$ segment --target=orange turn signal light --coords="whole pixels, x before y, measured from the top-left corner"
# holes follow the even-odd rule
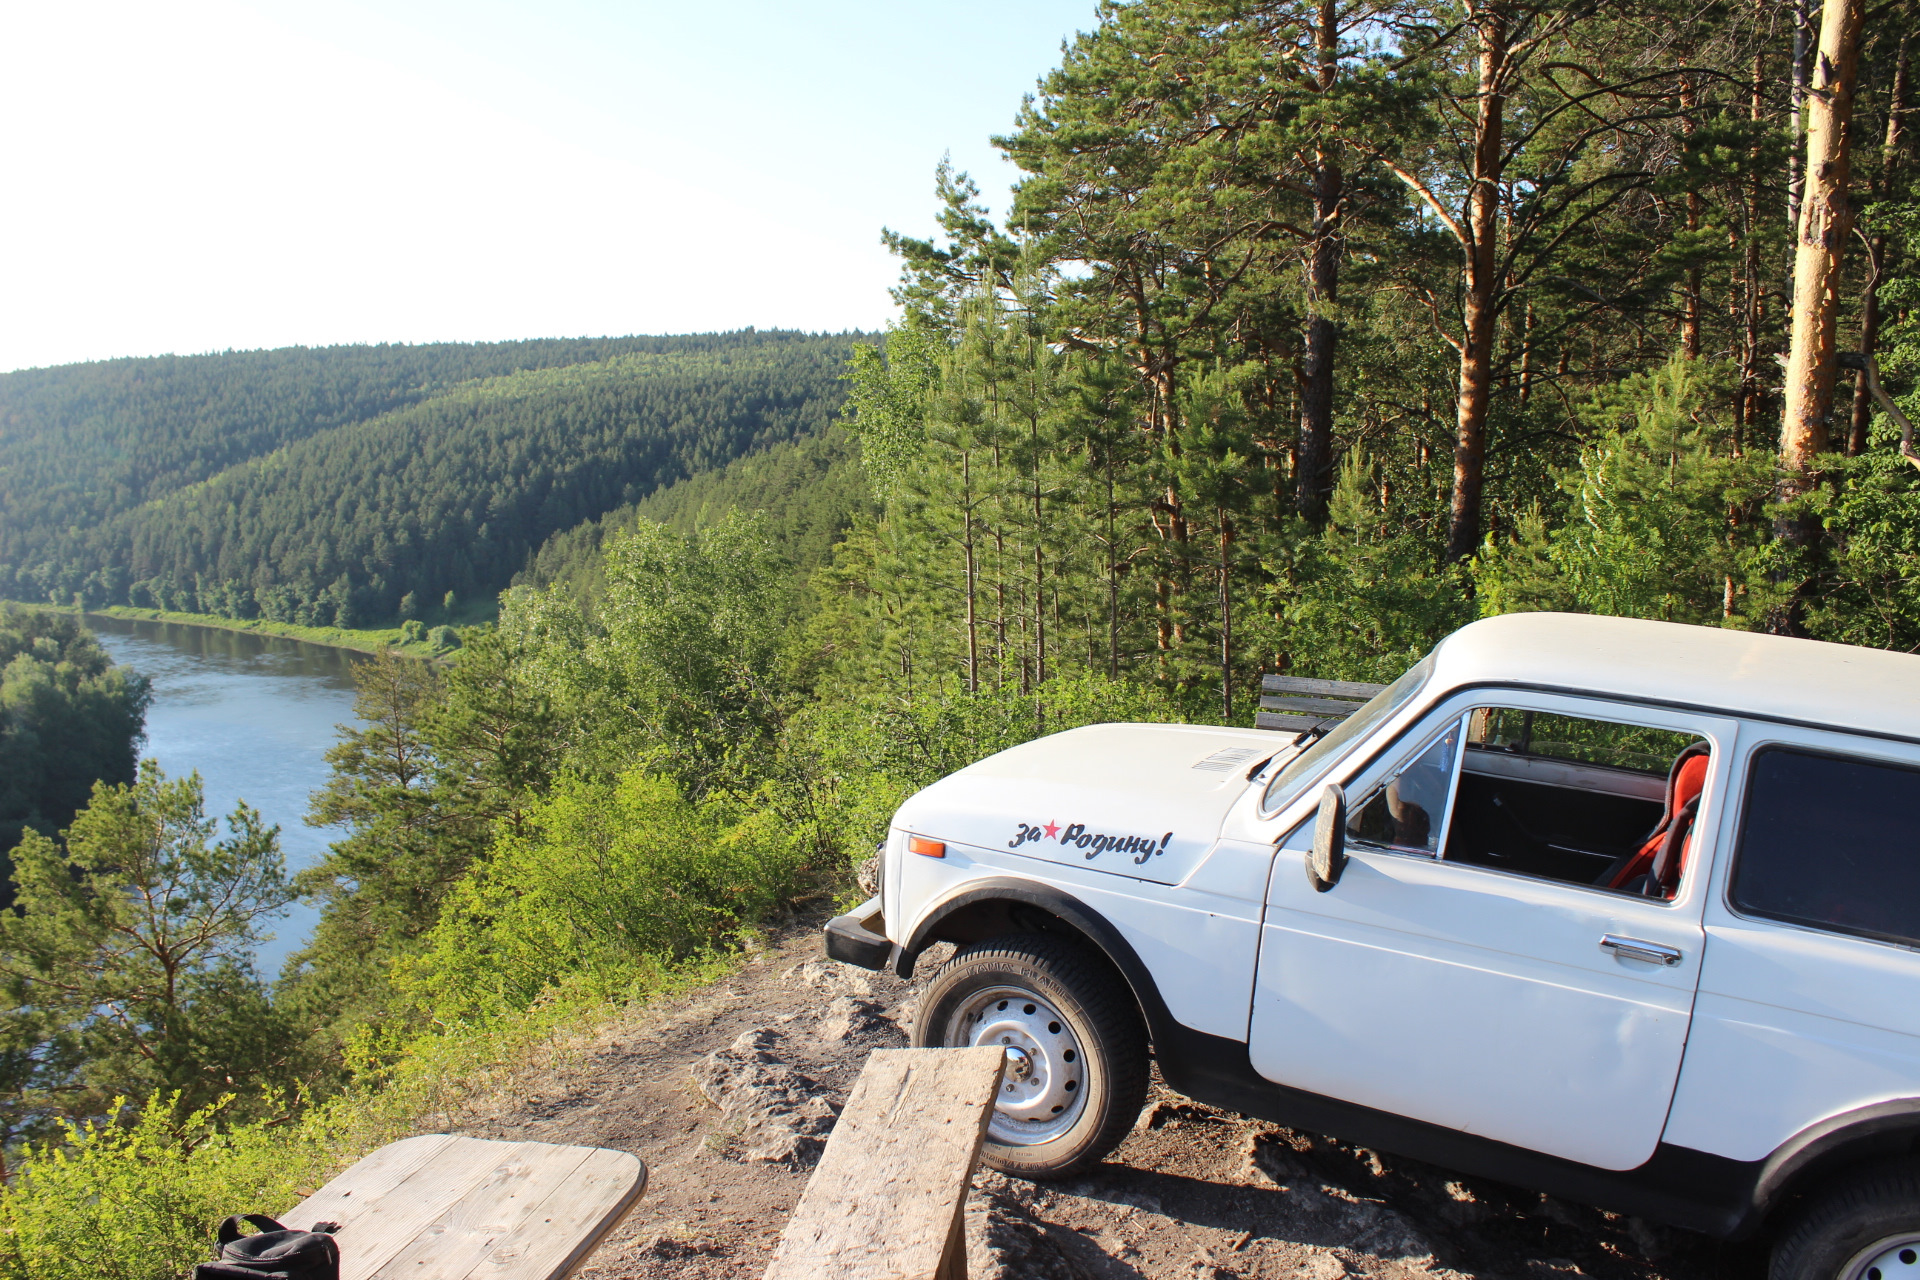
[[[908,848],[910,852],[921,855],[938,858],[945,858],[945,847],[944,843],[917,836],[910,836],[908,842]]]

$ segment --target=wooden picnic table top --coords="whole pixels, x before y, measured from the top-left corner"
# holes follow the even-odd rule
[[[560,1280],[571,1273],[639,1200],[647,1181],[645,1164],[631,1154],[611,1150],[533,1142],[501,1142],[439,1134],[402,1139],[374,1151],[280,1218],[289,1227],[309,1230],[316,1221],[340,1223],[341,1280]]]

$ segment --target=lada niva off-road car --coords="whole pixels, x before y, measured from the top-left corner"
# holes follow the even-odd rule
[[[1125,1135],[1145,1097],[1149,1046],[1169,1086],[1209,1104],[1724,1237],[1769,1233],[1780,1280],[1894,1280],[1920,1270],[1920,656],[1611,617],[1529,614],[1468,625],[1350,715],[1328,698],[1303,728],[1280,732],[1177,725],[1100,725],[1052,735],[975,763],[917,794],[899,810],[884,851],[881,896],[828,926],[830,956],[907,976],[936,941],[959,947],[924,989],[912,1032],[917,1045],[1002,1045],[1010,1059],[985,1158],[1007,1172],[1061,1177],[1099,1160]]]

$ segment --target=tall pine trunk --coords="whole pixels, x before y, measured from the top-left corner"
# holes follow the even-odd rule
[[[1701,353],[1703,308],[1702,285],[1702,272],[1698,264],[1688,268],[1683,290],[1682,351],[1686,359],[1697,359]],[[1698,129],[1698,90],[1693,78],[1689,76],[1684,80],[1679,96],[1682,112],[1682,128],[1684,136],[1691,137]],[[1705,206],[1705,196],[1695,185],[1686,193],[1686,226],[1690,233],[1697,233],[1701,227]]]
[[[1812,486],[1815,456],[1827,449],[1837,376],[1836,339],[1844,252],[1854,219],[1849,197],[1852,106],[1864,0],[1825,0],[1814,76],[1808,92],[1804,190],[1796,243],[1791,345],[1785,378],[1781,454],[1787,496],[1803,494]],[[1796,540],[1810,540],[1813,530],[1802,522],[1790,522],[1798,526],[1782,531]]]
[[[1490,5],[1478,11],[1479,77],[1473,181],[1467,207],[1464,327],[1458,382],[1454,479],[1446,556],[1449,561],[1463,560],[1477,549],[1481,532],[1487,420],[1490,401],[1500,284],[1497,257],[1498,186],[1503,164],[1504,76],[1509,43],[1506,15],[1498,5]]]
[[[1305,275],[1309,315],[1300,382],[1300,424],[1296,477],[1296,507],[1301,516],[1316,526],[1324,523],[1332,484],[1331,464],[1335,358],[1339,332],[1332,312],[1337,301],[1344,174],[1337,147],[1330,143],[1316,149],[1313,219]],[[1317,86],[1322,94],[1332,94],[1338,70],[1338,10],[1336,0],[1321,0],[1316,28]]]
[[[1889,98],[1887,124],[1883,141],[1881,181],[1886,190],[1891,190],[1891,181],[1901,159],[1903,121],[1908,85],[1908,37],[1903,35],[1900,41]],[[1884,231],[1876,230],[1867,240],[1867,280],[1862,305],[1860,350],[1868,356],[1875,353],[1881,316],[1879,294],[1887,258],[1888,240]],[[1872,410],[1872,399],[1868,389],[1866,372],[1862,370],[1856,377],[1847,453],[1854,457],[1865,451]]]

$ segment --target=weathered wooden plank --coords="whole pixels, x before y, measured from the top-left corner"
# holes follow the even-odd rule
[[[1359,702],[1289,695],[1267,695],[1260,698],[1260,707],[1271,710],[1306,712],[1322,712],[1343,718],[1359,708],[1363,704]]]
[[[1265,711],[1256,713],[1255,727],[1261,729],[1303,731],[1329,726],[1337,722],[1337,718],[1279,714]]]
[[[440,1212],[371,1273],[371,1280],[394,1280],[398,1276],[459,1280],[487,1259],[497,1241],[524,1224],[592,1153],[589,1148],[529,1143],[495,1164],[491,1171],[452,1202],[439,1205]],[[342,1247],[360,1242],[343,1232]],[[498,1152],[483,1153],[497,1158]]]
[[[605,1236],[617,1228],[644,1193],[647,1175],[644,1164],[629,1153],[593,1148],[579,1167],[528,1216],[494,1242],[486,1258],[477,1266],[461,1274],[464,1280],[561,1280],[580,1265]]]
[[[637,1158],[618,1151],[532,1142],[513,1143],[431,1134],[392,1143],[372,1153],[281,1218],[302,1228],[327,1219],[341,1224],[342,1280],[556,1280],[569,1274],[624,1217],[645,1190],[646,1169]]]
[[[522,1160],[549,1143],[502,1143],[454,1137],[417,1170],[343,1224],[339,1237],[342,1255],[341,1280],[371,1280],[385,1264],[435,1222],[455,1202],[505,1164]]]
[[[451,1143],[460,1141],[449,1134],[415,1136],[387,1144],[366,1156],[289,1211],[279,1215],[279,1220],[291,1227],[307,1230],[316,1221],[352,1222]]]
[[[1267,675],[1262,677],[1262,689],[1268,692],[1284,692],[1351,697],[1368,699],[1385,689],[1385,685],[1360,682],[1339,681],[1277,675]]]
[[[765,1278],[774,1280],[958,1280],[966,1274],[961,1226],[966,1194],[1005,1063],[1002,1050],[987,1047],[963,1049],[880,1050],[871,1054],[822,1156],[821,1162],[787,1225]]]

